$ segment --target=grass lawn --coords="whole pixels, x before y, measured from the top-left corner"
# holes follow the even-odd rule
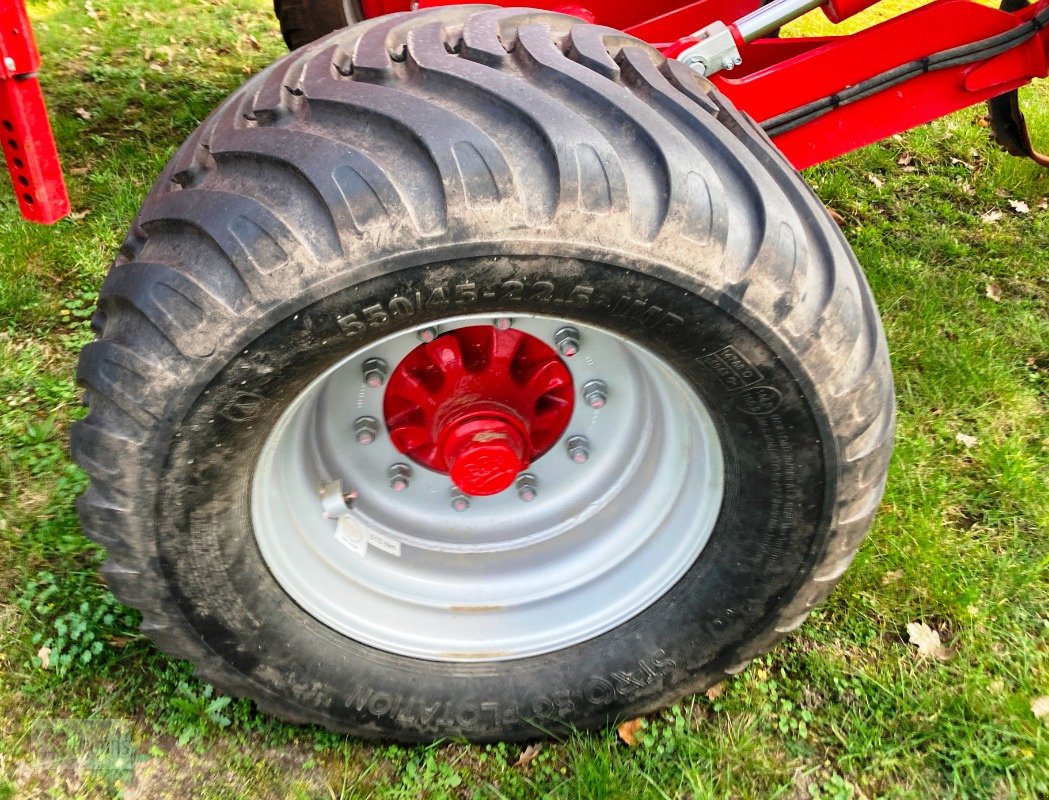
[[[98,579],[99,551],[81,535],[72,506],[86,479],[67,457],[69,423],[82,414],[73,377],[78,349],[91,338],[87,321],[106,268],[142,198],[174,148],[228,91],[285,52],[266,0],[51,0],[29,4],[45,59],[44,82],[73,200],[74,216],[49,229],[23,223],[7,185],[0,193],[0,798],[70,797],[185,798],[702,798],[1049,797],[1049,717],[1038,718],[1033,707],[1049,688],[1049,172],[996,151],[974,108],[807,172],[808,179],[841,217],[884,314],[895,366],[900,412],[897,445],[887,494],[873,531],[830,601],[784,644],[731,681],[645,722],[632,749],[609,731],[544,745],[531,763],[517,765],[521,747],[447,743],[415,748],[369,744],[267,719],[247,702],[220,697],[137,633],[137,614],[121,606]],[[1049,85],[1026,90],[1035,137],[1049,147]],[[921,656],[909,637],[908,624],[922,622],[941,637],[941,658]]]

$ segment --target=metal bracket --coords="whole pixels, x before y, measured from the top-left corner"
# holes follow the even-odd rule
[[[369,545],[397,557],[401,556],[401,542],[392,537],[368,527],[353,511],[352,506],[359,496],[355,489],[344,493],[341,479],[335,479],[326,483],[320,487],[320,498],[323,517],[337,521],[334,536],[337,541],[357,555],[362,556],[366,555]]]
[[[729,26],[720,21],[711,24],[692,35],[700,41],[681,52],[676,58],[701,76],[709,76],[722,70],[730,70],[739,65],[742,61],[735,39]]]
[[[738,49],[738,43],[749,43],[763,36],[776,33],[782,25],[799,17],[822,4],[825,0],[772,0],[729,25],[722,22],[715,22],[696,32],[691,37],[700,41],[680,52],[677,58],[700,75],[709,76],[722,70],[730,70],[742,63],[742,58]]]

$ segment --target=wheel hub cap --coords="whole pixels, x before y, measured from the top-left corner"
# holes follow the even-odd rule
[[[524,331],[486,326],[471,326],[455,329],[415,348],[397,365],[384,396],[384,414],[394,447],[423,466],[449,475],[460,491],[473,496],[490,496],[505,490],[530,463],[542,455],[562,436],[574,408],[573,380],[567,367],[550,346]]]

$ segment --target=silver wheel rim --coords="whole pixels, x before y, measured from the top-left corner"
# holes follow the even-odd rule
[[[663,596],[685,573],[706,545],[720,510],[724,480],[723,454],[715,426],[702,400],[666,362],[647,349],[594,326],[535,315],[514,317],[513,326],[550,344],[567,323],[579,331],[579,353],[566,359],[578,399],[562,440],[528,467],[536,495],[528,502],[514,486],[494,496],[469,498],[465,510],[448,476],[413,463],[392,445],[382,420],[383,387],[370,387],[362,380],[364,361],[379,358],[393,369],[420,341],[420,331],[496,323],[492,317],[472,314],[401,331],[353,352],[312,381],[290,404],[266,439],[252,479],[251,522],[263,557],[278,583],[308,614],[347,637],[391,653],[439,661],[493,661],[537,655],[587,641],[632,618]],[[607,403],[595,409],[582,399],[582,387],[596,379],[607,385]],[[378,435],[368,444],[359,442],[354,423],[364,416],[378,421]],[[405,489],[394,491],[389,467],[407,463],[412,468]],[[581,464],[568,455],[571,437],[584,437],[589,455]]]

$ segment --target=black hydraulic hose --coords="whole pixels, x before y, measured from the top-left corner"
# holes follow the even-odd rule
[[[1003,33],[906,63],[835,93],[764,121],[761,125],[769,136],[780,135],[820,117],[838,108],[885,90],[923,74],[953,67],[966,65],[998,55],[1028,40],[1049,24],[1049,9],[1045,9],[1022,26]]]

